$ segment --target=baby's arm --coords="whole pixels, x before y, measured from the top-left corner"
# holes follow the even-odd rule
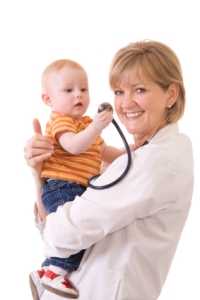
[[[102,161],[106,163],[105,166],[110,163],[114,160],[119,156],[127,152],[125,148],[118,148],[111,146],[109,146],[104,143],[102,145]],[[130,151],[134,151],[142,145],[143,144],[134,145],[136,144],[129,144]]]
[[[95,140],[97,136],[99,136],[104,128],[111,122],[113,117],[111,111],[104,111],[102,112],[97,114],[94,118],[94,119],[85,129],[78,133],[74,133],[70,132],[60,134],[60,136],[58,136],[58,140],[60,144],[64,149],[72,154],[76,155],[86,151],[89,147]]]
[[[102,146],[102,160],[107,163],[110,163],[114,160],[119,156],[126,152],[126,151],[123,147],[122,149],[111,146],[109,146],[104,143]]]

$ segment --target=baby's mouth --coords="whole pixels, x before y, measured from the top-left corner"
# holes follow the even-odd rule
[[[81,102],[77,102],[79,103],[75,104],[75,107],[82,107],[82,103]]]

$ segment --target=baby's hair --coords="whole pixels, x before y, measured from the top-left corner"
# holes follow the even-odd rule
[[[72,60],[68,59],[61,59],[54,61],[47,66],[44,70],[42,74],[42,88],[44,88],[49,74],[51,74],[55,72],[57,72],[63,69],[64,68],[68,68],[79,69],[85,72],[84,68],[78,63]]]

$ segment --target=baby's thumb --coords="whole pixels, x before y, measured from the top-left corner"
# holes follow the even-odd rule
[[[38,119],[34,119],[33,122],[33,129],[35,134],[42,134],[42,131],[40,123]]]

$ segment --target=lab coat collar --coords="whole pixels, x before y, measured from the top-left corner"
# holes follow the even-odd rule
[[[176,135],[179,131],[178,125],[177,123],[174,123],[167,125],[159,130],[149,141],[148,139],[148,143],[157,143],[163,140],[163,139],[167,139],[171,137],[172,135]]]

